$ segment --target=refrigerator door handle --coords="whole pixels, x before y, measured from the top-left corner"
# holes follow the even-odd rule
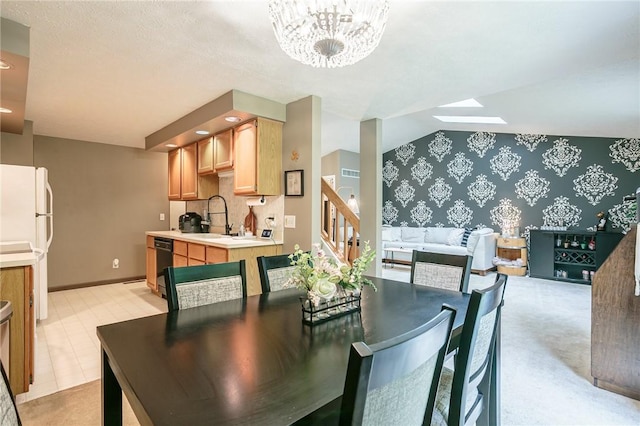
[[[53,234],[53,194],[52,189],[48,181],[46,184],[46,189],[49,195],[49,205],[47,217],[49,221],[49,224],[50,234],[47,240],[47,252],[52,242]]]

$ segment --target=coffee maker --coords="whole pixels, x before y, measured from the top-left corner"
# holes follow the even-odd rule
[[[194,212],[187,212],[184,214],[179,216],[179,230],[184,233],[198,233],[202,232],[202,225],[201,227],[202,218],[200,215]]]

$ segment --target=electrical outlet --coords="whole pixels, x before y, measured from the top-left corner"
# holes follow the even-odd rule
[[[160,221],[164,221],[165,219],[165,215],[164,213],[160,213],[159,217]]]
[[[114,260],[113,258],[112,268],[114,269],[118,269],[119,267],[119,259],[115,258]]]
[[[271,225],[274,229],[277,225],[275,215],[271,214],[268,218],[271,222]]]

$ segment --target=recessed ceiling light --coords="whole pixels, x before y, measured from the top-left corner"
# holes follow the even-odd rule
[[[13,66],[9,63],[1,59],[0,60],[0,70],[7,70],[13,68]]]
[[[171,143],[167,144],[165,146],[170,148],[174,148],[178,147],[178,145]]]
[[[5,108],[1,107],[0,108],[0,113],[11,113],[14,112],[10,109]]]
[[[198,130],[194,132],[197,134],[202,135],[208,135],[210,132],[206,130]]]
[[[241,118],[236,116],[229,116],[225,117],[225,119],[226,121],[236,123],[241,121]]]
[[[473,116],[434,116],[433,117],[441,121],[451,123],[463,123],[486,124],[508,124],[500,117]]]
[[[465,100],[457,102],[447,104],[439,106],[439,107],[443,108],[448,107],[483,107],[483,105],[479,103],[479,102],[472,98],[470,98]]]

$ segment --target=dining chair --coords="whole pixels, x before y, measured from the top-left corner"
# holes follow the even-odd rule
[[[442,312],[428,322],[410,331],[382,342],[370,345],[363,342],[356,342],[351,345],[344,388],[342,397],[332,401],[296,423],[296,425],[327,425],[331,424],[350,425],[366,424],[397,425],[423,425],[431,418],[434,407],[439,378],[456,311],[443,305]]]
[[[168,310],[172,311],[200,306],[238,298],[247,297],[246,269],[245,259],[236,262],[232,262],[182,267],[169,267],[165,269],[165,275],[167,286],[167,294]]]
[[[10,384],[2,364],[0,362],[0,368],[2,376],[2,381],[0,381],[0,425],[13,426],[22,424],[20,420],[14,398],[10,388]]]
[[[488,380],[491,373],[491,366],[496,337],[507,278],[506,274],[498,274],[494,286],[481,290],[473,290],[467,311],[458,347],[458,351],[453,371],[446,367],[442,369],[431,425],[473,425],[482,413],[489,400],[489,395],[484,395],[479,391],[478,387],[483,380]]]
[[[471,265],[473,257],[469,255],[461,255],[445,254],[413,250],[411,269],[410,282],[414,284],[465,292],[468,293],[469,278],[471,270]]]
[[[264,256],[259,256],[257,259],[261,283],[262,293],[281,290],[288,288],[287,283],[291,272],[295,267],[291,265],[291,259],[289,258],[289,254],[280,254],[282,255]]]

